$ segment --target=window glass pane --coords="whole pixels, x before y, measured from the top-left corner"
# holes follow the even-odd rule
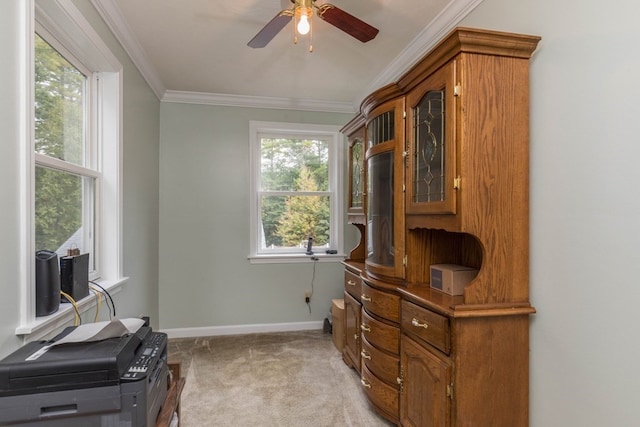
[[[307,195],[277,196],[264,195],[260,197],[261,209],[262,240],[261,249],[289,249],[298,248],[305,250],[309,236],[313,238],[313,247],[319,247],[324,246],[329,247],[330,241],[330,196],[311,196]]]
[[[36,152],[42,154],[79,165],[84,166],[85,134],[84,113],[86,77],[48,44],[36,34],[35,39],[35,142]]]
[[[328,191],[329,187],[328,155],[329,151],[329,144],[328,140],[306,139],[261,138],[261,190],[266,191]]]
[[[57,252],[61,256],[67,255],[67,249],[77,248],[83,253],[89,252],[93,253],[92,241],[90,231],[93,227],[93,214],[95,181],[90,178],[83,177],[43,167],[36,167],[35,200],[35,218],[36,250],[46,249]]]

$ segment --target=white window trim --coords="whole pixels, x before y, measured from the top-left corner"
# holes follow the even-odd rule
[[[122,130],[123,68],[118,60],[70,0],[24,0],[21,25],[22,39],[20,66],[23,70],[21,86],[21,168],[20,185],[22,206],[21,247],[20,320],[15,332],[27,341],[41,338],[72,321],[76,312],[69,305],[46,317],[35,317],[35,285],[34,214],[35,210],[34,189],[35,158],[34,147],[34,87],[34,33],[37,22],[72,54],[93,70],[100,70],[99,75],[97,91],[102,99],[100,120],[95,120],[93,131],[99,147],[107,145],[109,149],[99,150],[98,167],[106,178],[101,188],[102,200],[98,205],[96,222],[100,228],[101,240],[96,242],[100,247],[101,258],[98,262],[101,273],[98,283],[113,295],[119,291],[128,278],[123,276],[122,193]],[[87,297],[79,302],[78,307],[81,314],[96,305],[95,298]],[[110,110],[113,114],[103,114]]]
[[[344,252],[344,236],[343,227],[344,199],[342,190],[344,181],[344,140],[339,126],[297,123],[250,121],[250,243],[250,253],[248,257],[251,263],[291,263],[314,262],[335,262],[344,260],[346,256]],[[331,198],[331,237],[335,244],[333,248],[338,254],[317,253],[312,256],[301,253],[277,253],[261,254],[258,250],[260,240],[258,183],[261,167],[260,161],[261,157],[259,135],[263,133],[274,134],[321,135],[330,137],[333,143],[330,149],[330,160],[334,167],[330,167],[331,179],[331,186],[330,190],[335,196]]]

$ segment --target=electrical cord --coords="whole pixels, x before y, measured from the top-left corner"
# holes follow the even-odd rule
[[[97,301],[99,305],[103,297],[105,302],[106,303],[110,321],[112,318],[112,312],[111,307],[109,301],[106,296],[106,291],[102,290],[104,289],[95,287],[97,286],[89,285],[90,289],[96,293],[96,294],[99,293],[100,295],[100,301]]]
[[[100,300],[104,299],[105,303],[107,307],[107,310],[110,320],[112,316],[111,310],[111,307],[107,298],[106,295],[103,290],[96,287],[92,285],[89,285],[90,289],[97,293],[99,293],[101,297]]]
[[[59,293],[70,303],[71,303],[75,311],[75,313],[74,326],[78,326],[82,323],[77,303],[70,295],[62,291]]]
[[[93,281],[89,281],[93,286],[89,286],[90,290],[93,291],[96,297],[96,312],[94,322],[97,322],[102,304],[103,294],[107,296],[105,300],[109,313],[110,320],[112,317],[111,309],[112,309],[114,318],[116,315],[115,304],[109,292],[100,285]],[[77,302],[68,294],[63,291],[60,291],[61,296],[73,306],[75,314],[74,322],[74,326],[82,325],[82,320]],[[109,305],[109,300],[111,303],[111,308]]]
[[[317,257],[313,256],[311,258],[312,262],[313,260],[313,265],[311,281],[310,286],[311,290],[309,295],[305,298],[305,303],[306,301],[309,310],[309,314],[313,313],[312,312],[311,310],[310,299],[314,292],[314,284],[316,272],[316,264],[319,259]]]
[[[95,294],[96,298],[96,311],[94,319],[94,322],[97,322],[98,320],[102,302],[102,293],[99,291],[94,287],[90,285],[89,290],[93,292]]]
[[[111,305],[113,312],[113,317],[116,317],[116,311],[115,304],[109,292],[103,287],[94,281],[90,281],[90,283],[96,286],[102,290],[107,296],[111,303]]]

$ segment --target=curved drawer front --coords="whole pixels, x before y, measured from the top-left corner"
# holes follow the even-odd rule
[[[357,274],[352,272],[348,270],[345,270],[344,285],[345,290],[351,295],[358,301],[360,301],[362,290],[362,279]]]
[[[366,368],[363,364],[361,378],[361,384],[370,401],[383,412],[387,414],[396,423],[399,416],[399,394],[398,390],[388,385],[379,379]]]
[[[425,341],[447,354],[450,352],[450,326],[448,318],[427,309],[406,301],[402,301],[402,318],[401,327],[403,331]]]
[[[400,367],[399,357],[384,353],[368,343],[366,339],[362,339],[361,359],[361,363],[365,364],[371,373],[375,375],[380,379],[397,388],[399,388],[397,381],[399,375]]]
[[[399,327],[386,324],[371,317],[367,312],[363,310],[360,328],[361,328],[361,336],[365,338],[368,342],[378,348],[392,353],[398,356],[399,352],[399,340],[400,332]]]
[[[362,285],[362,292],[360,298],[361,301],[366,310],[378,316],[396,323],[400,322],[400,296],[381,291],[370,286],[369,287],[365,281]]]

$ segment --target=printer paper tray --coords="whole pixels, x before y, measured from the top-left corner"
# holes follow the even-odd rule
[[[0,401],[0,425],[10,425],[18,423],[37,423],[41,425],[47,421],[60,420],[60,425],[69,425],[69,418],[74,418],[75,422],[87,415],[87,422],[96,414],[120,413],[121,403],[120,386],[111,386],[78,390],[71,390],[3,397]],[[99,422],[90,425],[102,425]],[[56,423],[48,423],[45,425],[55,425]],[[96,420],[101,419],[97,415]]]

